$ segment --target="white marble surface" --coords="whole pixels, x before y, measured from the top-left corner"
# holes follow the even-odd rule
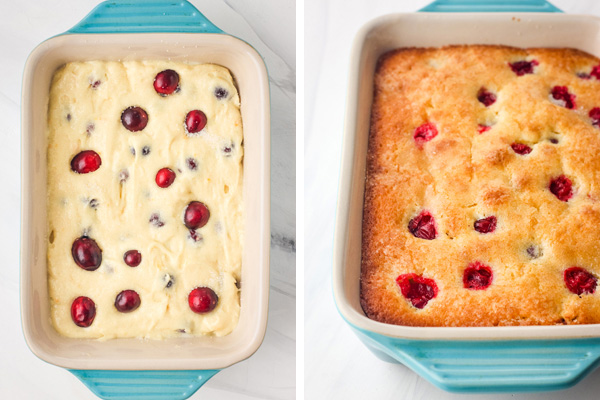
[[[305,257],[305,369],[305,399],[396,399],[434,399],[438,400],[479,399],[493,400],[518,399],[598,399],[600,391],[600,369],[571,389],[557,392],[526,394],[472,395],[451,394],[438,389],[402,365],[385,363],[373,356],[352,332],[338,314],[333,302],[331,284],[332,246],[343,120],[350,46],[355,33],[367,21],[387,13],[415,11],[431,2],[427,0],[383,0],[375,1],[353,0],[305,0],[305,105],[304,193],[305,233],[304,237]],[[553,4],[569,13],[600,15],[600,3],[595,0],[554,0]]]
[[[262,346],[252,357],[220,372],[201,388],[191,399],[295,399],[295,118],[295,0],[191,0],[193,4],[222,30],[250,42],[266,60],[271,82],[272,165],[272,225],[270,314],[267,332]],[[27,56],[36,45],[46,39],[69,29],[88,13],[99,1],[90,0],[50,1],[39,0],[21,1],[0,0],[0,9],[3,21],[0,25],[0,142],[0,170],[2,174],[0,194],[0,253],[2,257],[0,268],[0,399],[61,399],[96,399],[94,395],[66,370],[45,363],[34,356],[27,347],[22,334],[19,312],[19,223],[20,185],[20,93],[23,68]]]

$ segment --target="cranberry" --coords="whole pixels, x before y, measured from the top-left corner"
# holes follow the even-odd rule
[[[185,210],[184,215],[184,223],[187,228],[193,230],[200,228],[206,225],[210,216],[210,213],[206,205],[198,201],[193,201],[188,204]]]
[[[161,227],[165,225],[164,221],[161,219],[159,214],[158,213],[154,213],[150,215],[149,222],[153,225],[157,227]]]
[[[564,280],[568,290],[575,294],[579,295],[586,294],[593,294],[595,291],[597,283],[597,278],[589,272],[582,268],[574,266],[569,268],[564,271]]]
[[[162,188],[166,188],[170,186],[174,181],[176,176],[175,172],[168,168],[161,168],[157,173],[155,179],[156,184],[160,187]]]
[[[77,326],[82,327],[89,327],[93,323],[96,313],[96,309],[94,301],[87,297],[81,296],[75,299],[72,303],[71,308],[71,316],[73,321]]]
[[[489,267],[479,262],[472,263],[465,269],[463,277],[463,284],[464,288],[468,289],[479,290],[483,290],[487,288],[491,285],[493,277],[492,269]]]
[[[525,144],[514,142],[516,143],[511,144],[511,148],[513,149],[515,153],[522,155],[526,155],[530,153],[531,153],[532,149],[531,147]]]
[[[198,164],[197,160],[191,157],[190,157],[186,159],[186,164],[188,168],[189,169],[193,171],[197,169]]]
[[[135,310],[139,307],[141,302],[138,293],[133,290],[124,290],[119,293],[116,297],[114,305],[118,311],[125,313],[131,312]]]
[[[438,290],[437,286],[434,280],[412,273],[404,274],[397,277],[396,281],[400,288],[402,295],[410,301],[414,307],[421,309],[425,307],[430,300],[437,296]]]
[[[592,76],[597,79],[600,80],[600,65],[598,65],[593,67],[590,73],[590,76]]]
[[[436,137],[438,133],[436,126],[432,122],[421,125],[415,129],[413,137],[417,145],[420,146]]]
[[[572,187],[572,183],[570,179],[563,175],[559,176],[551,180],[549,188],[552,193],[560,200],[566,202],[571,198],[573,194]]]
[[[72,247],[72,256],[76,264],[81,268],[88,271],[93,271],[99,268],[102,261],[102,252],[97,243],[92,239],[86,236],[82,236],[74,241]]]
[[[410,220],[408,227],[409,230],[415,237],[428,240],[432,240],[435,239],[437,234],[434,217],[427,211],[422,211],[419,215]]]
[[[487,107],[488,107],[494,103],[495,103],[496,99],[497,99],[495,94],[491,92],[488,91],[485,87],[481,87],[477,94],[477,99],[483,104]]]
[[[148,116],[145,110],[140,107],[135,106],[131,106],[123,111],[121,115],[121,120],[124,127],[131,132],[135,132],[143,130],[146,126],[148,122]]]
[[[220,100],[227,97],[228,95],[228,91],[225,89],[221,87],[217,87],[216,89],[215,87],[214,93],[215,97]]]
[[[223,152],[225,157],[231,157],[232,155],[233,150],[235,146],[232,142],[230,145],[226,145],[222,148],[222,152]]]
[[[537,60],[528,61],[524,60],[516,62],[512,63],[508,63],[512,71],[518,76],[522,76],[526,74],[532,74],[534,71],[534,66],[540,65],[539,64]]]
[[[197,230],[189,229],[190,234],[189,236],[194,242],[198,242],[202,240],[203,238],[203,236],[197,233],[199,232],[195,231]]]
[[[202,111],[198,110],[192,110],[186,115],[185,124],[186,131],[188,134],[200,132],[206,126],[207,122],[207,117]]]
[[[491,125],[487,125],[479,124],[478,127],[478,133],[481,134],[490,130],[491,129]]]
[[[568,109],[575,109],[575,98],[576,96],[568,92],[568,88],[565,86],[556,86],[552,88],[551,93],[552,98],[557,101],[556,103]]]
[[[126,264],[131,267],[136,267],[141,263],[142,257],[141,253],[137,250],[130,250],[126,252],[125,253],[123,259]]]
[[[179,75],[174,70],[167,69],[157,74],[154,80],[154,88],[156,92],[163,96],[169,95],[173,93],[179,89]]]
[[[480,219],[474,222],[474,228],[477,232],[485,234],[487,233],[491,233],[495,231],[497,223],[497,219],[495,216],[491,216],[486,218]]]
[[[206,287],[197,287],[191,291],[188,297],[188,301],[190,309],[194,312],[200,314],[208,313],[213,310],[216,306],[218,301],[218,297],[214,291],[210,288]]]
[[[102,163],[101,158],[95,151],[91,150],[85,150],[77,154],[71,161],[71,169],[75,172],[80,174],[84,174],[96,171],[100,167]]]
[[[550,138],[549,141],[553,144],[558,144],[559,140],[555,138]]]
[[[600,108],[598,107],[593,107],[589,112],[589,116],[591,120],[592,125],[597,126],[599,126],[600,124]]]

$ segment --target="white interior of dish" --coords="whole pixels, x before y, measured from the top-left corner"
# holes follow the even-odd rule
[[[357,327],[388,336],[421,339],[470,339],[586,337],[600,336],[600,325],[511,327],[456,328],[431,328],[399,326],[380,323],[367,318],[361,308],[359,288],[361,257],[362,215],[366,158],[375,65],[380,55],[389,50],[402,47],[426,47],[456,44],[499,44],[520,47],[572,47],[600,56],[600,19],[596,17],[558,14],[506,13],[472,13],[462,14],[420,13],[390,15],[374,20],[360,30],[353,45],[350,68],[336,227],[334,254],[333,286],[335,299],[339,310],[346,320]]]
[[[53,38],[39,45],[28,58],[24,74],[22,101],[22,188],[21,297],[23,329],[27,343],[37,356],[53,364],[73,369],[215,369],[222,368],[249,357],[260,346],[266,329],[269,285],[270,201],[270,179],[269,90],[267,73],[262,59],[254,49],[240,40],[227,35],[217,34],[160,34],[65,35]],[[50,84],[53,72],[68,61],[99,60],[140,60],[144,59],[165,59],[223,65],[231,71],[239,88],[244,129],[244,171],[243,186],[244,208],[244,251],[242,261],[241,313],[238,325],[232,333],[224,337],[196,337],[162,340],[116,339],[106,341],[71,339],[59,335],[51,325],[48,298],[46,263],[47,224],[46,217],[46,120]]]

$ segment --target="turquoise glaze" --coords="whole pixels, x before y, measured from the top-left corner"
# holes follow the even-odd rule
[[[418,11],[425,12],[563,12],[545,0],[437,0]]]
[[[77,377],[96,395],[102,399],[109,400],[183,400],[189,398],[209,379],[220,370],[157,371],[121,371],[99,370],[70,370]]]
[[[362,329],[346,321],[361,340],[376,356],[388,362],[402,363],[436,386],[447,391],[468,393],[540,391],[564,389],[574,385],[597,367],[600,362],[600,338],[565,339],[555,340],[424,340],[404,339],[383,335]],[[438,0],[420,10],[426,12],[562,12],[557,8],[543,0]]]
[[[81,21],[65,33],[143,33],[162,32],[195,33],[224,33],[213,24],[191,4],[184,0],[112,0],[101,3],[96,7]]]
[[[186,0],[114,0],[101,3],[88,14],[84,19],[65,34],[112,33],[150,33],[155,32],[200,33],[224,33]],[[97,396],[106,400],[134,399],[139,400],[184,400],[191,396],[220,370],[138,371],[78,370],[69,370],[78,378]]]
[[[354,331],[364,344],[379,358],[387,362],[402,363],[439,388],[452,392],[477,393],[542,391],[564,389],[574,385],[597,367],[600,360],[600,338],[569,340],[492,340],[480,341],[399,339],[364,330],[350,324]]]

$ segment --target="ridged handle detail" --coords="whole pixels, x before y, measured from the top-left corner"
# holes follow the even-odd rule
[[[157,371],[121,371],[99,370],[69,370],[80,380],[97,396],[105,400],[183,400],[189,398],[207,381],[220,370]]]
[[[567,388],[578,382],[597,367],[600,360],[600,339],[542,340],[504,340],[482,341],[440,340],[411,340],[394,338],[355,329],[359,337],[378,357],[390,362],[401,362],[438,387],[451,392],[502,392],[554,390]]]
[[[110,0],[101,3],[91,11],[88,15],[66,33],[136,33],[169,32],[209,33],[224,33],[213,24],[189,2],[184,0]]]

